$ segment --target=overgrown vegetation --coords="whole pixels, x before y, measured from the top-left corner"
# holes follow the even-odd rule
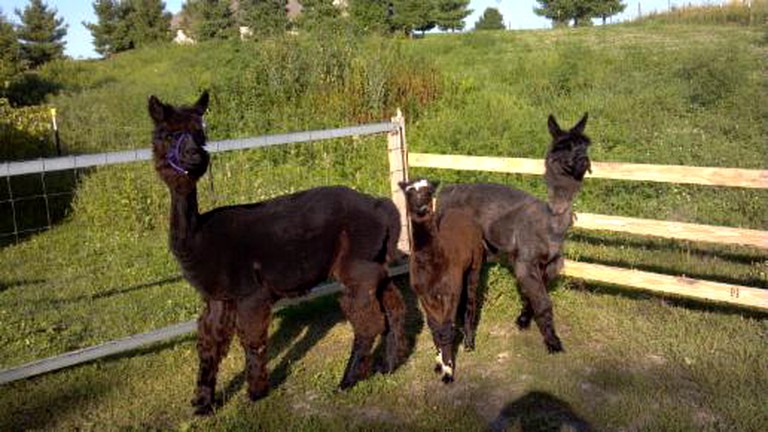
[[[762,29],[739,26],[660,25],[650,24],[587,29],[432,36],[416,41],[349,41],[342,35],[328,47],[300,37],[257,46],[223,43],[127,53],[105,62],[54,63],[42,72],[63,85],[66,92],[52,100],[62,113],[62,138],[71,152],[140,148],[150,145],[145,97],[152,92],[174,103],[193,101],[201,88],[210,88],[214,97],[208,121],[211,140],[341,125],[390,117],[397,105],[405,108],[409,149],[424,152],[542,158],[548,142],[545,117],[551,112],[567,125],[588,111],[593,160],[766,169],[766,54]],[[512,323],[520,303],[507,270],[489,263],[482,279],[484,298],[475,353],[459,353],[457,382],[446,388],[431,372],[433,353],[428,333],[411,297],[408,325],[417,342],[409,361],[392,376],[376,376],[346,393],[334,392],[349,348],[350,330],[331,297],[280,312],[271,330],[272,395],[254,405],[246,400],[242,380],[243,352],[238,348],[224,361],[219,389],[224,402],[214,418],[193,419],[188,402],[194,383],[196,357],[193,338],[184,338],[132,353],[5,386],[0,397],[0,429],[351,430],[433,430],[542,429],[589,424],[596,430],[761,430],[768,421],[768,319],[764,313],[658,297],[574,280],[562,280],[553,293],[558,328],[567,353],[548,356],[536,331],[518,332]],[[70,216],[52,230],[0,251],[0,364],[4,367],[195,318],[200,307],[195,291],[182,281],[165,243],[168,197],[149,163],[97,169],[81,178]],[[383,136],[214,155],[212,192],[206,178],[201,183],[201,208],[247,202],[313,185],[342,183],[379,195],[389,194]],[[575,205],[578,211],[768,229],[768,196],[765,191],[623,182],[588,179]],[[768,288],[768,260],[763,250],[576,231],[565,241],[569,258]],[[442,182],[491,180],[517,186],[544,197],[544,184],[539,177],[412,169],[411,176],[427,175]]]

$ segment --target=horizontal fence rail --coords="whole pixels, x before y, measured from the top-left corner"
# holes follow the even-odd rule
[[[657,220],[633,218],[599,214],[577,213],[573,227],[590,230],[600,230],[633,234],[637,235],[652,236],[682,240],[749,246],[768,250],[768,232],[757,230],[735,228],[687,223]]]
[[[7,162],[0,164],[0,176],[13,176],[85,168],[150,160],[152,156],[151,149],[137,149],[133,150],[69,156],[14,162]],[[250,149],[285,144],[299,143],[391,132],[398,129],[399,125],[391,122],[376,123],[335,129],[299,132],[284,134],[269,135],[257,137],[209,142],[206,146],[211,153],[245,149]]]
[[[726,303],[741,306],[754,307],[768,310],[768,290],[729,284],[654,273],[631,269],[566,260],[562,273],[567,276],[581,279],[601,282],[621,286],[629,286],[645,290]]]
[[[710,167],[695,167],[676,165],[661,165],[603,162],[591,162],[592,173],[586,177],[609,179],[659,182],[766,189],[768,185],[768,170],[758,170]],[[542,175],[544,174],[544,161],[539,159],[490,157],[479,156],[408,153],[409,165],[414,167],[465,170]]]
[[[630,269],[567,260],[563,274],[571,277],[669,294],[721,302],[742,306],[768,310],[768,290],[653,273]],[[598,230],[674,239],[747,246],[768,249],[768,232],[765,231],[606,215],[578,213],[574,223],[574,227],[591,230]],[[595,162],[591,162],[592,172],[589,177],[596,178],[750,188],[768,189],[768,171],[743,169]],[[540,175],[544,175],[544,160],[537,159],[410,153],[406,157],[411,167]]]

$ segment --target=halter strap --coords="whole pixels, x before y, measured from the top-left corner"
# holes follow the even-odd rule
[[[174,134],[174,139],[166,158],[170,166],[177,172],[181,174],[187,175],[188,171],[184,169],[181,165],[180,158],[180,150],[182,142],[186,138],[191,138],[191,135],[187,132],[180,133]]]

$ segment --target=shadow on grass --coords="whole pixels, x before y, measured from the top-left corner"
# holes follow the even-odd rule
[[[717,257],[731,262],[749,265],[756,261],[761,259],[763,252],[754,247],[711,243],[698,243],[682,240],[636,236],[624,234],[591,232],[575,229],[568,236],[568,243],[581,242],[596,245],[619,247],[624,247],[632,249],[663,250],[680,250],[699,259],[713,257]]]
[[[10,281],[0,280],[0,293],[12,288],[21,287],[29,285],[36,285],[44,283],[48,281],[44,279],[22,279]]]
[[[65,380],[52,385],[47,383],[43,385],[24,385],[25,390],[23,394],[18,394],[18,401],[0,407],[0,431],[53,430],[58,421],[66,416],[69,411],[78,412],[82,407],[94,403],[111,391],[113,384],[108,380],[94,379],[78,380],[79,381]],[[9,392],[13,390],[6,387],[2,390]],[[20,390],[16,390],[17,395]]]
[[[270,389],[274,389],[285,383],[290,373],[292,365],[300,361],[318,342],[324,338],[332,328],[345,319],[338,303],[338,294],[320,298],[284,309],[276,313],[275,317],[281,319],[279,329],[270,336],[268,344],[270,360],[282,355],[280,361],[269,373]],[[424,326],[416,299],[410,289],[399,288],[406,304],[406,359],[413,353],[416,343],[416,337]],[[245,373],[243,370],[229,381],[217,398],[217,408],[227,404],[245,384]],[[380,338],[373,355],[376,360],[384,357],[384,338]],[[338,352],[346,360],[349,351]],[[348,342],[348,350],[352,345],[351,337]],[[342,377],[338,376],[339,383]],[[394,280],[398,286],[398,280]]]
[[[513,426],[519,425],[519,429],[524,432],[538,431],[542,432],[568,430],[583,432],[594,430],[590,424],[573,411],[572,407],[566,402],[546,392],[532,391],[504,406],[499,414],[489,426],[489,430],[494,431],[519,430]]]
[[[177,282],[182,280],[182,276],[170,276],[165,278],[150,282],[138,284],[133,286],[112,288],[92,294],[81,295],[70,298],[49,300],[45,300],[46,303],[64,304],[85,301],[101,299],[132,292],[140,290]]]

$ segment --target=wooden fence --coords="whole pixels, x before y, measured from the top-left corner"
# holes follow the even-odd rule
[[[764,289],[665,275],[630,269],[566,260],[563,274],[567,276],[661,293],[727,303],[761,309],[768,310],[768,289]],[[691,241],[741,245],[768,250],[768,232],[756,230],[584,213],[578,213],[574,226],[582,229],[607,231]],[[743,169],[619,163],[593,162],[591,178],[596,178],[749,188],[768,189],[768,171]],[[544,171],[544,160],[535,159],[488,157],[415,153],[409,153],[404,142],[396,150],[390,145],[390,152],[401,151],[399,157],[390,154],[390,160],[403,160],[402,166],[393,166],[392,194],[402,213],[405,214],[402,193],[397,186],[397,181],[407,178],[408,167],[485,171],[493,172],[542,175]],[[403,237],[400,244],[407,244],[408,238]]]

